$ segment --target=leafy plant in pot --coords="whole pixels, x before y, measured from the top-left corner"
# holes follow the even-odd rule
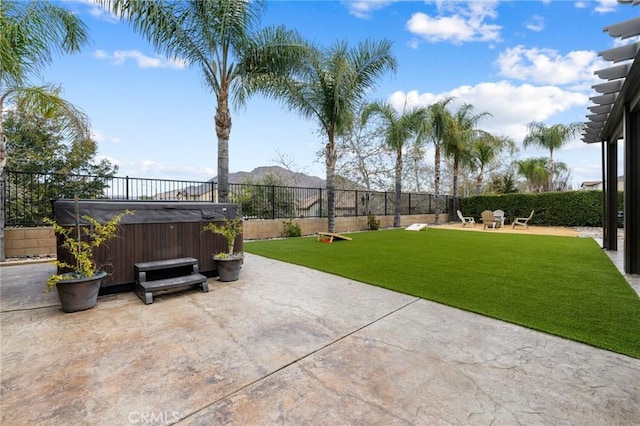
[[[212,232],[220,235],[224,237],[227,243],[228,252],[219,252],[212,257],[216,263],[220,281],[228,282],[239,280],[239,274],[243,261],[243,253],[234,251],[236,237],[243,232],[243,225],[242,218],[238,217],[234,219],[226,219],[222,224],[218,224],[211,222],[204,226],[203,230]]]
[[[103,245],[117,235],[118,225],[125,215],[133,214],[133,212],[126,210],[114,216],[108,221],[102,224],[92,217],[87,215],[81,217],[88,222],[89,226],[81,226],[78,210],[76,209],[76,227],[64,227],[53,220],[47,219],[45,221],[53,226],[55,233],[63,237],[61,247],[69,252],[75,261],[73,265],[61,260],[52,261],[58,268],[58,273],[51,275],[47,281],[47,292],[56,286],[61,302],[63,311],[69,313],[93,308],[96,304],[101,282],[107,276],[106,272],[100,270],[94,259],[94,249]],[[69,272],[60,272],[60,270],[72,270]]]

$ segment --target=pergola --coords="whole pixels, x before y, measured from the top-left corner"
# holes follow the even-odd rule
[[[627,274],[640,274],[640,145],[639,141],[640,129],[640,41],[600,52],[600,56],[616,65],[594,72],[598,77],[607,81],[592,86],[597,95],[590,98],[593,104],[589,109],[582,140],[586,143],[601,143],[602,149],[603,213],[603,248],[609,250],[617,250],[617,224],[618,220],[617,197],[617,177],[618,143],[621,138],[624,142],[624,269]],[[623,40],[640,34],[640,17],[607,26],[603,30],[611,36]],[[635,6],[640,4],[640,0],[618,0],[618,3],[631,3]]]

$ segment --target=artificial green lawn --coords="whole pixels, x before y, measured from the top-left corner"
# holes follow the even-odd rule
[[[421,232],[393,230],[349,234],[353,241],[317,242],[315,237],[265,241],[245,242],[244,249],[248,252],[301,265],[507,321],[634,357],[640,359],[640,299],[595,241],[589,238],[562,237],[484,232],[462,232],[453,230],[429,229]]]

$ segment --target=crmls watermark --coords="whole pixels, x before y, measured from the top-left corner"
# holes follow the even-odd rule
[[[179,412],[175,411],[135,411],[130,413],[129,412],[128,420],[133,424],[167,423],[171,423],[179,421]]]

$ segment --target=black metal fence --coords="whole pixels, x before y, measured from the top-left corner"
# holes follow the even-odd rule
[[[87,175],[49,174],[15,171],[8,171],[6,176],[5,195],[5,214],[6,226],[41,226],[45,217],[52,217],[52,200],[77,196],[82,199],[156,200],[217,202],[217,183],[210,181],[203,182],[195,181],[116,177],[107,178]],[[271,185],[229,184],[229,201],[242,205],[243,216],[248,219],[281,219],[327,216],[327,191],[323,188],[307,188]],[[369,214],[377,216],[392,215],[394,211],[394,192],[336,189],[335,194],[335,216],[361,216]],[[424,193],[403,193],[401,199],[401,214],[430,214],[435,212],[436,199],[433,195]],[[442,194],[439,199],[441,213],[446,213],[451,205],[451,197]]]

